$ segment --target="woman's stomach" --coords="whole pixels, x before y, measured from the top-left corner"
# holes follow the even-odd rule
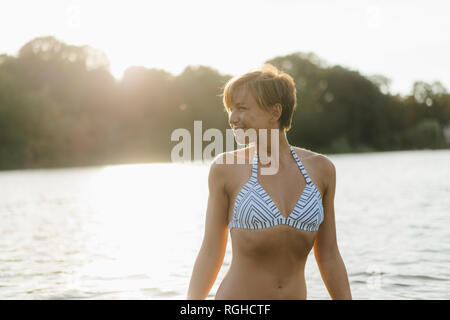
[[[284,300],[299,299],[306,299],[307,293],[306,285],[304,277],[304,267],[294,271],[285,271],[278,272],[272,268],[265,268],[262,265],[249,268],[245,266],[232,263],[229,270],[225,276],[216,293],[215,299],[226,300],[240,299],[245,300],[273,300],[280,299]]]
[[[306,286],[304,276],[304,269],[308,255],[313,246],[315,233],[299,230],[288,226],[280,225],[275,227],[259,230],[231,229],[232,259],[230,267],[216,293],[215,299],[306,299]]]

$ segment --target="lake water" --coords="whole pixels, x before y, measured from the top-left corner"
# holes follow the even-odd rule
[[[204,218],[208,193],[207,186],[208,164],[149,164],[60,169],[0,171],[0,299],[184,299],[195,259],[203,237]],[[338,244],[346,266],[354,299],[450,299],[450,150],[440,150],[338,155],[328,155],[337,168],[337,186],[335,198],[335,208]],[[330,299],[311,250],[305,272],[309,299]],[[208,299],[212,299],[229,266],[231,255],[231,245],[229,242],[224,263]]]

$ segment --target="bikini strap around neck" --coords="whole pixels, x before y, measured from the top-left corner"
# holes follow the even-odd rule
[[[290,144],[290,147],[292,154],[298,165],[308,185],[309,184],[313,181],[309,178],[309,177],[305,169],[297,155],[293,147]]]
[[[289,145],[291,152],[299,167],[305,179],[307,184],[310,184],[312,181],[309,177],[303,165],[297,155],[294,149],[291,145]],[[257,181],[258,167],[258,154],[256,149],[255,148],[254,158],[253,156],[252,174],[251,178],[255,181]]]
[[[255,149],[254,156],[253,158],[252,173],[251,179],[253,179],[253,181],[257,181],[258,167],[258,156],[256,148]]]

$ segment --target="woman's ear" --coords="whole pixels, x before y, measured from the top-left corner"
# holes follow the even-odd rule
[[[281,104],[278,103],[271,107],[271,114],[274,121],[278,121],[280,118],[282,114],[282,108]]]

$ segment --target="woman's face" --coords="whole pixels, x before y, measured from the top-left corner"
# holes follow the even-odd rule
[[[278,126],[274,126],[273,118],[269,112],[260,108],[250,92],[244,89],[240,89],[235,93],[234,105],[230,106],[230,110],[228,111],[229,119],[229,123],[235,135],[238,144],[247,144],[250,142],[254,142],[254,138],[250,136],[248,129],[254,129],[256,134],[259,134],[259,129],[265,129],[269,130],[272,128],[278,128]],[[237,134],[236,129],[243,129],[243,132],[249,135],[248,139],[243,140],[242,134]]]

